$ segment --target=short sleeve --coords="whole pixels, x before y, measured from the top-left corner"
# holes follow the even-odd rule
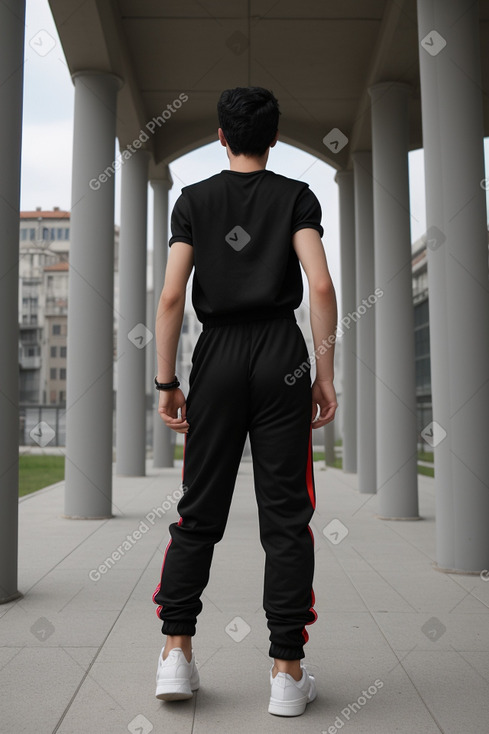
[[[301,229],[308,228],[316,229],[322,238],[324,231],[321,222],[322,215],[320,203],[314,193],[307,186],[302,189],[295,202],[291,234],[293,234]]]
[[[171,217],[171,229],[172,235],[169,241],[169,247],[176,242],[183,242],[193,246],[192,232],[190,219],[188,211],[188,204],[184,196],[180,195],[174,206]]]

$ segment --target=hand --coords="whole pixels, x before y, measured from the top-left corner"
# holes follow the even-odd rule
[[[159,390],[159,399],[158,412],[165,424],[170,428],[179,433],[188,433],[189,425],[186,420],[186,403],[184,394],[179,388],[172,390]],[[181,408],[181,418],[178,417],[178,409]]]
[[[319,428],[330,422],[334,419],[337,407],[336,392],[332,381],[323,381],[315,380],[312,386],[312,428]],[[318,407],[320,412],[317,417]]]

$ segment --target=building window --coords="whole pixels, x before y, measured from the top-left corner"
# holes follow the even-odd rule
[[[70,236],[70,230],[69,228],[65,228],[65,235],[64,239],[67,240],[69,240]]]
[[[425,392],[430,390],[431,386],[430,361],[430,341],[429,318],[429,301],[425,300],[414,307],[414,317],[415,329],[414,333],[415,341],[415,354],[416,386],[417,390]]]
[[[417,305],[414,310],[414,316],[415,328],[420,326],[424,326],[425,324],[429,324],[429,302],[430,301],[426,300],[421,303]]]
[[[56,358],[57,356],[57,347],[55,346],[51,346],[50,351],[50,355],[52,358]]]
[[[67,347],[65,346],[61,346],[60,349],[60,357],[66,359],[67,355]]]
[[[29,238],[32,242],[33,241],[36,239],[36,233],[35,228],[30,228],[29,231]]]
[[[27,355],[28,357],[32,357],[36,356],[36,351],[35,347],[28,347],[27,350]]]
[[[61,325],[59,324],[53,324],[52,329],[52,334],[55,335],[61,335]]]
[[[33,329],[28,329],[30,330],[25,330],[23,333],[23,338],[22,340],[24,344],[29,343],[36,343],[37,341],[37,331]]]
[[[54,241],[56,237],[56,230],[55,228],[51,228],[50,231],[50,237],[51,241]]]
[[[60,372],[59,379],[62,380],[66,380],[66,368],[60,368]]]
[[[60,391],[59,394],[59,402],[61,403],[65,403],[66,401],[66,395],[65,391]]]
[[[50,371],[50,379],[52,380],[56,380],[57,376],[57,369],[55,368],[51,368]]]
[[[429,389],[431,386],[430,359],[426,357],[416,360],[415,364],[416,368],[416,387],[422,389]]]
[[[51,391],[50,394],[50,403],[52,404],[56,404],[56,391]]]
[[[21,241],[26,241],[27,239],[28,230],[26,228],[22,228],[20,232],[20,237]]]

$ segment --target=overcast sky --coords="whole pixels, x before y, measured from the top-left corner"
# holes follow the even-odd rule
[[[40,205],[43,209],[51,209],[56,206],[69,211],[71,199],[71,173],[74,90],[47,0],[27,0],[26,38],[24,82],[24,123],[23,134],[21,208],[29,211]],[[313,156],[285,144],[279,143],[271,152],[268,167],[273,171],[307,182],[320,201],[323,213],[324,243],[333,279],[339,295],[340,286],[338,212],[338,195],[334,169]],[[175,184],[170,193],[170,208],[178,197],[181,187],[207,177],[227,167],[226,149],[214,142],[180,158],[169,166]],[[425,211],[423,151],[415,151],[409,154],[411,210],[411,237],[413,242],[425,232]],[[120,170],[116,175],[116,201],[115,222],[120,223]],[[48,53],[40,56],[38,42],[41,31],[43,52],[52,46]],[[148,222],[152,222],[152,193],[150,188]],[[486,171],[489,155],[489,146],[487,138],[485,144]]]

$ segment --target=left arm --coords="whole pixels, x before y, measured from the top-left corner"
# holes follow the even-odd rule
[[[193,267],[193,247],[184,242],[175,242],[170,249],[166,270],[164,285],[159,302],[156,319],[156,346],[158,370],[157,375],[158,382],[167,383],[172,382],[175,376],[176,353],[182,324],[185,304],[186,287]],[[158,412],[167,426],[180,433],[187,433],[189,426],[186,420],[185,397],[182,391],[178,388],[173,390],[159,392],[159,401]],[[181,418],[178,418],[178,408],[181,408]]]

